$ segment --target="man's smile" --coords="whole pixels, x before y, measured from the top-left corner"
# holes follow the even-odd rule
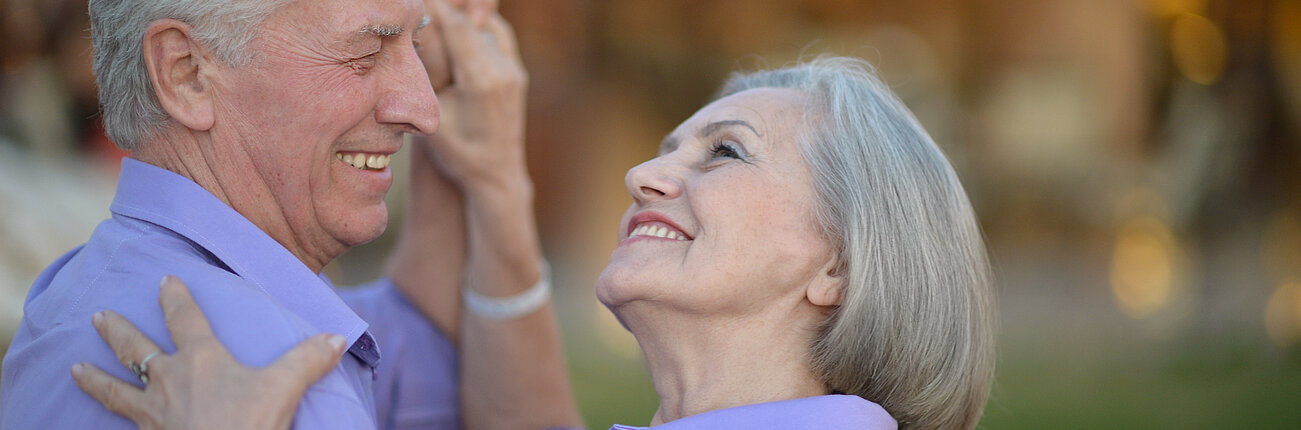
[[[340,152],[336,152],[336,158],[358,169],[369,170],[382,170],[388,167],[391,161],[391,156],[386,154],[347,153]]]

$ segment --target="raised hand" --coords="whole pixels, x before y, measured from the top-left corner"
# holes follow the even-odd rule
[[[463,11],[445,0],[426,0],[436,31],[422,35],[426,65],[435,81],[447,81],[442,85],[436,83],[440,105],[440,129],[434,136],[418,138],[419,144],[426,146],[440,171],[474,199],[474,192],[481,187],[493,191],[527,184],[524,153],[525,102],[528,78],[520,59],[513,31],[507,22],[488,8],[495,8],[495,2],[466,0],[468,10]]]

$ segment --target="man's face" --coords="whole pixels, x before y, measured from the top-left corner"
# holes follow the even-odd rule
[[[350,247],[376,239],[386,228],[388,211],[383,200],[393,180],[388,158],[402,147],[403,133],[432,133],[438,126],[437,100],[413,44],[413,33],[427,21],[422,0],[300,0],[269,16],[257,38],[249,46],[254,59],[240,68],[221,66],[215,78],[215,116],[209,158],[234,186],[223,190],[232,205],[316,271]]]

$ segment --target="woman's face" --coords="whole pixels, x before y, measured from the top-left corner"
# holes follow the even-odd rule
[[[733,316],[758,313],[775,306],[801,303],[809,287],[828,282],[839,284],[828,275],[833,255],[817,224],[813,210],[816,203],[809,170],[801,157],[796,139],[808,98],[798,90],[765,88],[745,91],[719,100],[698,111],[665,139],[659,156],[629,170],[624,181],[634,200],[622,219],[618,232],[619,244],[597,282],[597,296],[614,311],[638,303],[700,315]]]

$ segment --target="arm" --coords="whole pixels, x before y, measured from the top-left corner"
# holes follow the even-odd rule
[[[459,337],[461,310],[460,286],[467,259],[466,228],[464,203],[459,189],[435,168],[422,142],[413,146],[410,161],[410,185],[407,206],[399,239],[387,267],[387,273],[401,292],[455,344]],[[427,138],[417,138],[418,142]]]
[[[523,146],[524,100],[527,79],[514,46],[514,36],[499,15],[485,18],[486,31],[475,28],[466,15],[437,0],[428,1],[437,30],[426,39],[426,64],[433,82],[451,81],[439,94],[442,109],[440,130],[434,137],[418,138],[411,168],[412,192],[404,233],[389,268],[395,283],[433,322],[459,342],[460,350],[463,417],[468,428],[534,428],[581,425],[568,381],[554,310],[549,303],[531,314],[508,320],[491,320],[461,310],[460,288],[463,284],[488,297],[505,297],[522,292],[540,280],[541,251],[533,215],[532,184],[527,173]],[[448,67],[439,70],[439,60]]]

